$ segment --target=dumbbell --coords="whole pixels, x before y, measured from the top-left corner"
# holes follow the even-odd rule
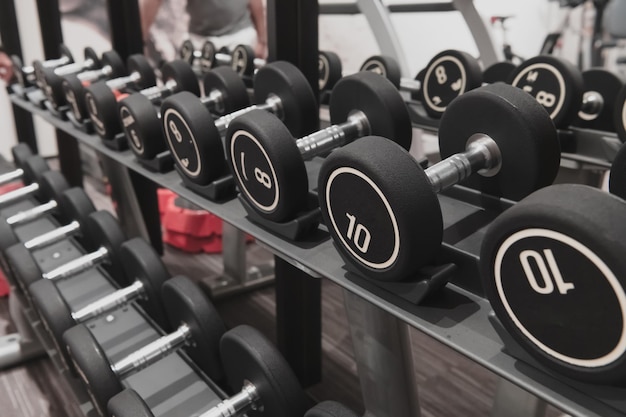
[[[18,82],[22,87],[27,87],[35,85],[37,83],[37,79],[35,71],[35,66],[24,66],[20,57],[16,55],[11,55],[10,59],[11,59],[13,70]],[[75,62],[69,48],[62,44],[59,47],[59,58],[42,61],[41,60],[39,65],[44,68],[55,68]]]
[[[104,266],[115,280],[121,280],[124,275],[119,255],[119,248],[126,239],[117,221],[109,212],[102,210],[91,213],[84,219],[84,223],[80,224],[76,221],[26,242],[14,245],[6,250],[5,257],[13,272],[14,277],[26,295],[31,284],[39,280],[44,279],[54,282],[70,278],[90,268],[100,265]],[[40,242],[56,231],[56,241],[63,237],[68,237],[81,231],[83,238],[83,244],[90,252],[46,272],[42,271],[36,261],[33,246],[41,248]]]
[[[559,184],[539,190],[505,211],[489,225],[482,241],[479,260],[479,271],[485,293],[498,319],[514,341],[542,365],[566,377],[598,385],[623,385],[626,380],[626,345],[624,335],[626,305],[625,284],[626,270],[624,262],[626,225],[626,203],[622,199],[592,187],[575,184]]]
[[[560,148],[555,127],[545,111],[531,96],[502,82],[474,89],[460,96],[449,105],[441,120],[439,131],[439,144],[442,161],[425,170],[403,149],[393,142],[375,137],[364,138],[334,152],[323,162],[318,179],[318,195],[323,218],[342,256],[363,275],[382,280],[404,280],[433,260],[441,245],[443,230],[443,221],[437,193],[461,183],[493,196],[517,200],[537,189],[552,183],[559,169]]]
[[[304,417],[360,417],[357,413],[349,408],[343,404],[335,401],[324,401],[317,404],[314,407],[307,411]]]
[[[20,147],[20,149],[13,153],[15,161],[20,167],[15,170],[0,176],[0,182],[4,181],[9,182],[20,178],[25,185],[24,186],[0,195],[0,207],[4,207],[9,204],[11,204],[29,197],[34,197],[41,201],[45,201],[45,197],[42,193],[42,190],[39,183],[43,174],[49,171],[49,167],[45,160],[40,155],[33,155],[20,162],[20,159],[27,155],[24,147]]]
[[[101,67],[101,62],[96,53],[92,48],[88,47],[84,49],[84,61],[80,62],[76,62],[66,65],[54,68],[45,68],[38,66],[36,61],[34,64],[38,84],[41,88],[46,98],[55,109],[57,109],[65,104],[65,97],[62,85],[63,77],[79,73],[85,71],[94,70]]]
[[[160,122],[161,112],[156,110],[151,102],[143,96],[138,94],[133,94],[120,101],[119,110],[124,132],[133,151],[139,159],[152,159],[168,149],[163,136],[163,129]],[[200,103],[212,114],[227,114],[248,106],[250,102],[246,87],[241,78],[230,67],[219,67],[205,74],[203,81],[205,96],[199,99]],[[189,100],[197,100],[194,95],[200,95],[188,89]]]
[[[614,125],[619,138],[622,142],[626,142],[626,84],[620,91],[616,99],[613,120],[614,118]]]
[[[342,63],[339,57],[336,53],[329,51],[319,51],[318,58],[319,82],[319,91],[330,91],[334,86],[342,77]]]
[[[617,93],[624,84],[619,78],[607,71],[598,69],[587,70],[583,76],[579,69],[564,59],[552,56],[541,55],[530,59],[522,63],[510,76],[510,84],[522,89],[532,95],[548,112],[558,128],[565,128],[573,124],[609,131],[615,131],[612,118]]]
[[[200,50],[196,50],[193,44],[190,40],[185,40],[182,45],[180,52],[180,58],[192,65],[199,61],[200,66],[201,73],[207,73],[217,66],[230,66],[232,62],[232,58],[229,49],[224,47],[217,51],[213,42],[207,40],[203,44],[202,48]]]
[[[78,187],[70,188],[62,174],[56,170],[43,173],[38,183],[40,190],[38,194],[42,204],[20,211],[0,220],[0,252],[21,241],[13,229],[18,226],[33,221],[47,214],[52,214],[61,222],[68,223],[73,219],[82,219],[95,210],[91,200],[82,189]]]
[[[317,103],[307,80],[297,68],[291,64],[283,61],[267,64],[255,74],[254,93],[256,105],[242,109],[213,120],[204,105],[193,95],[180,93],[165,100],[161,106],[162,122],[167,144],[180,171],[194,183],[205,185],[227,172],[224,150],[221,139],[232,120],[255,109],[265,110],[276,114],[286,125],[294,135],[302,135],[310,132],[318,127],[319,120]]]
[[[223,335],[220,342],[220,351],[229,386],[234,390],[240,390],[239,392],[200,414],[199,417],[230,417],[247,415],[277,417],[286,417],[303,416],[307,408],[307,399],[297,379],[281,354],[258,330],[246,325],[240,325],[230,330]],[[153,413],[145,402],[134,390],[126,389],[115,396],[109,401],[108,408],[109,414],[118,417],[143,416],[152,417]]]
[[[156,85],[156,79],[154,71],[145,57],[139,54],[135,54],[128,57],[127,62],[127,68],[129,75],[104,81],[97,82],[85,88],[85,92],[84,99],[95,130],[103,139],[112,139],[118,134],[122,132],[118,109],[118,101],[126,95],[118,93],[120,89],[131,88],[137,90],[145,89]]]
[[[389,79],[399,90],[411,93],[413,99],[421,101],[424,105],[424,109],[430,117],[440,118],[451,101],[458,96],[468,91],[478,87],[482,84],[482,74],[480,66],[477,60],[465,52],[454,50],[445,50],[432,58],[424,69],[413,79],[402,78],[400,68],[396,61],[390,57],[384,56],[375,56],[366,60],[361,67],[361,71],[369,71],[377,73]]]
[[[116,78],[124,76],[127,72],[123,60],[116,51],[107,51],[102,54],[101,62],[102,66],[98,69],[83,72],[63,77],[62,84],[65,99],[63,104],[69,104],[76,120],[81,122],[89,117],[84,99],[85,87],[98,80]]]
[[[22,142],[12,147],[11,151],[13,159],[13,162],[16,168],[13,170],[0,174],[0,186],[25,178],[24,183],[28,183],[30,179],[34,178],[34,174],[39,171],[35,169],[43,169],[44,172],[49,169],[45,161],[41,157],[38,161],[39,165],[32,167],[33,171],[28,173],[21,168],[25,165],[26,160],[33,156],[33,154],[28,144]]]
[[[251,112],[234,120],[228,128],[225,145],[229,164],[242,194],[259,214],[271,221],[282,222],[290,219],[305,208],[308,202],[308,179],[304,161],[365,136],[378,135],[393,139],[404,149],[410,149],[412,137],[412,128],[409,114],[402,97],[390,81],[373,73],[365,71],[341,79],[333,89],[329,107],[332,126],[296,140],[277,117],[264,111]]]
[[[114,363],[110,361],[103,349],[85,325],[79,324],[65,332],[63,339],[75,368],[85,383],[88,392],[97,409],[103,412],[109,399],[124,389],[121,380],[184,347],[191,359],[214,381],[218,383],[224,378],[220,357],[219,341],[225,330],[223,322],[211,302],[191,280],[181,275],[170,279],[162,285],[161,298],[172,328],[176,330],[154,341]]]
[[[136,300],[149,316],[164,329],[168,326],[164,310],[160,297],[161,286],[170,276],[158,254],[146,241],[140,238],[134,238],[123,243],[119,250],[119,259],[126,276],[132,280],[127,286],[105,295],[99,294],[99,298],[91,300],[79,309],[73,312],[55,285],[50,280],[40,280],[35,282],[30,286],[29,291],[32,299],[46,328],[57,345],[67,364],[70,363],[66,350],[61,348],[63,333],[78,323],[83,323],[95,318],[103,316]],[[123,280],[118,277],[118,282]]]
[[[489,84],[497,82],[508,82],[512,73],[518,67],[510,61],[501,61],[493,64],[486,68],[483,72],[483,82]]]

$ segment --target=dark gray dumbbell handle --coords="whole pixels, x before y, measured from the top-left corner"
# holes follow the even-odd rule
[[[188,325],[183,323],[177,330],[156,340],[123,358],[111,366],[112,371],[120,378],[132,373],[140,370],[148,366],[173,352],[180,347],[186,345],[191,338],[191,330]]]
[[[240,116],[248,113],[256,109],[267,111],[276,115],[282,120],[282,102],[278,96],[269,96],[265,103],[248,107],[223,116],[215,120],[215,124],[221,136],[223,136],[232,120]]]
[[[36,183],[32,183],[25,186],[14,190],[4,194],[0,195],[0,206],[3,205],[14,202],[18,200],[26,197],[30,195],[39,190],[39,185]]]
[[[3,185],[16,180],[20,179],[24,175],[24,171],[20,168],[19,168],[12,171],[0,175],[0,185]]]
[[[41,62],[43,68],[52,68],[61,66],[65,66],[67,64],[71,64],[71,61],[69,57],[65,56],[55,59],[46,60]],[[32,66],[27,66],[22,68],[23,72],[34,72],[34,67]]]
[[[604,100],[601,94],[597,92],[593,91],[588,91],[584,93],[579,115],[583,120],[591,120],[595,119],[602,109],[604,105]]]
[[[110,65],[106,65],[101,68],[93,70],[82,72],[77,75],[77,78],[81,81],[86,81],[90,82],[95,81],[101,78],[108,77],[113,73],[113,69]]]
[[[32,251],[33,250],[39,249],[52,244],[74,234],[80,229],[80,225],[78,221],[73,221],[68,224],[64,226],[62,226],[44,234],[29,240],[24,243],[24,247]]]
[[[7,218],[6,221],[7,224],[12,226],[34,220],[42,216],[43,215],[52,211],[58,207],[58,203],[54,200],[51,200],[48,202],[40,205],[27,210],[22,211],[15,214]]]
[[[84,69],[88,69],[93,67],[95,63],[92,59],[87,59],[82,62],[78,63],[74,63],[60,67],[56,68],[54,71],[56,75],[61,76],[74,74],[79,72]]]
[[[76,323],[81,323],[92,318],[98,317],[114,310],[117,308],[143,296],[145,292],[144,290],[144,286],[141,281],[137,280],[129,286],[118,290],[91,303],[75,312],[72,312],[72,317]]]
[[[100,264],[109,258],[109,252],[105,247],[101,247],[95,251],[82,256],[58,267],[42,275],[43,278],[53,281],[53,282],[71,277],[96,265]]]
[[[229,398],[224,400],[206,412],[201,414],[200,417],[230,417],[239,416],[249,411],[258,409],[262,407],[261,399],[255,386],[246,380],[242,389],[240,392]]]
[[[426,169],[425,172],[431,183],[434,191],[438,193],[462,181],[474,173],[479,173],[485,176],[493,176],[499,171],[502,159],[500,151],[495,141],[486,135],[476,135],[476,137],[470,138],[466,147],[467,151],[453,155]]]
[[[106,81],[106,85],[112,90],[116,90],[127,86],[131,83],[141,81],[141,76],[139,72],[133,72],[127,76],[117,78]]]
[[[413,93],[418,92],[421,90],[421,83],[420,81],[408,78],[401,78],[400,83],[400,90],[409,92]]]
[[[356,138],[368,135],[370,131],[369,123],[364,113],[360,112],[356,112],[350,115],[345,123],[331,126],[303,137],[296,141],[297,146],[304,160],[312,159],[315,156],[343,145]]]

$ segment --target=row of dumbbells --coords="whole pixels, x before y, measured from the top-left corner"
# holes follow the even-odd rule
[[[157,254],[144,240],[137,238],[124,241],[123,233],[110,213],[95,210],[89,199],[80,188],[68,188],[60,174],[49,170],[40,156],[33,156],[25,145],[19,145],[12,150],[18,169],[2,176],[2,182],[22,180],[25,187],[1,195],[3,235],[8,232],[16,244],[2,250],[6,273],[32,304],[72,375],[83,380],[93,402],[100,414],[120,416],[157,416],[148,404],[154,400],[143,398],[124,381],[181,348],[208,377],[228,394],[235,394],[228,398],[211,401],[198,399],[196,412],[205,415],[236,416],[254,410],[260,415],[289,417],[294,416],[343,415],[350,411],[335,403],[321,403],[307,412],[309,402],[288,365],[267,339],[250,326],[239,326],[227,332],[216,310],[195,284],[184,276],[170,277]],[[125,309],[129,303],[138,303],[167,335],[151,334],[142,348],[122,354],[96,336],[93,324],[99,317],[111,322],[117,311]],[[70,229],[62,227],[22,242],[23,227],[43,216],[52,214],[60,221],[73,223],[82,230],[81,243],[86,247],[98,247],[94,251],[51,269],[46,269],[44,259],[48,257],[42,250],[60,239],[72,236]],[[70,280],[75,287],[94,278],[85,271],[103,264],[121,289],[110,290],[100,287],[99,293],[82,294],[82,301],[66,299],[68,292],[61,284]],[[19,203],[32,197],[42,204],[25,209]],[[71,304],[82,304],[81,308],[73,311]]]

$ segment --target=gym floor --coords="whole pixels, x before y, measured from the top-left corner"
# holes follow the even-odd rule
[[[495,375],[429,337],[412,329],[411,335],[415,371],[423,417],[462,416],[468,417],[489,416],[498,379]],[[343,306],[342,289],[328,280],[322,280],[323,376],[322,382],[307,389],[310,396],[319,401],[330,399],[340,401],[362,413],[363,408],[349,330]],[[76,417],[83,416],[65,382],[58,374],[51,362],[43,357],[0,372],[0,401],[3,417]],[[255,326],[275,341],[274,314],[275,307],[274,290],[270,287],[223,299],[215,302],[228,328],[243,323]],[[222,267],[220,255],[191,255],[170,247],[166,247],[164,261],[172,274],[183,274],[206,283],[209,276],[220,274]],[[12,332],[8,311],[8,298],[0,298],[0,336]],[[259,264],[272,260],[272,255],[253,243],[248,250],[248,257],[251,264]],[[109,198],[100,193],[87,181],[85,187],[97,207],[111,210],[112,206]],[[557,416],[560,412],[550,407],[546,416]]]

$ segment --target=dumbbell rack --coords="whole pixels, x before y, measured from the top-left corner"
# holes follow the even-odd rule
[[[126,379],[125,384],[143,392],[144,398],[150,397],[150,402],[162,410],[177,408],[191,414],[215,404],[224,398],[224,393],[207,378],[184,353],[178,352],[163,359],[148,369],[141,371]],[[129,305],[97,319],[89,321],[90,330],[106,350],[107,354],[113,359],[122,357],[164,334],[158,327],[137,305]],[[16,323],[21,334],[31,335],[31,346],[39,342],[41,347],[49,356],[57,369],[67,382],[75,396],[82,412],[89,417],[97,415],[81,382],[70,374],[57,351],[54,342],[45,329],[43,323],[22,293],[13,291],[9,300],[12,312],[18,310],[24,319]],[[98,267],[84,271],[72,279],[59,282],[57,287],[70,307],[75,310],[97,294],[111,294],[116,288],[107,272]],[[38,264],[42,270],[48,271],[70,260],[80,256],[85,252],[74,239],[67,239],[53,244],[37,251]],[[15,232],[24,239],[39,235],[43,231],[49,231],[60,225],[48,215],[30,222],[16,227]],[[31,198],[0,208],[0,214],[5,216],[34,207],[38,203]],[[178,381],[176,392],[168,391],[168,384],[174,380]],[[30,327],[24,332],[24,326]]]
[[[136,161],[131,151],[118,152],[106,148],[97,136],[86,134],[75,129],[71,123],[56,118],[17,96],[11,96],[13,103],[41,117],[56,127],[74,136],[83,144],[94,149],[113,161],[162,186],[221,218],[226,222],[249,234],[279,257],[312,276],[329,279],[345,289],[347,308],[367,308],[379,310],[382,318],[397,319],[432,337],[490,370],[504,379],[572,415],[581,416],[626,416],[626,389],[587,385],[556,376],[532,361],[502,332],[496,331],[497,325],[487,300],[480,296],[480,286],[475,279],[469,279],[472,267],[462,266],[455,272],[454,267],[442,268],[443,274],[450,274],[451,282],[432,300],[420,306],[421,284],[411,283],[384,284],[364,279],[348,271],[325,231],[321,229],[305,242],[298,244],[281,239],[248,220],[246,211],[237,199],[220,204],[210,202],[184,187],[178,174],[174,171],[163,174],[156,174],[147,170]],[[456,196],[441,195],[440,199],[445,221],[444,250],[452,260],[460,254],[466,259],[476,256],[482,235],[490,220],[508,206],[506,202],[494,201],[492,208],[485,210],[476,204],[471,204],[472,199],[479,200],[480,196],[458,186],[453,192]],[[483,219],[482,227],[470,235],[460,238],[454,229],[459,222],[477,214]],[[321,160],[317,158],[306,164],[310,181],[315,184]],[[362,359],[357,351],[357,362]]]

